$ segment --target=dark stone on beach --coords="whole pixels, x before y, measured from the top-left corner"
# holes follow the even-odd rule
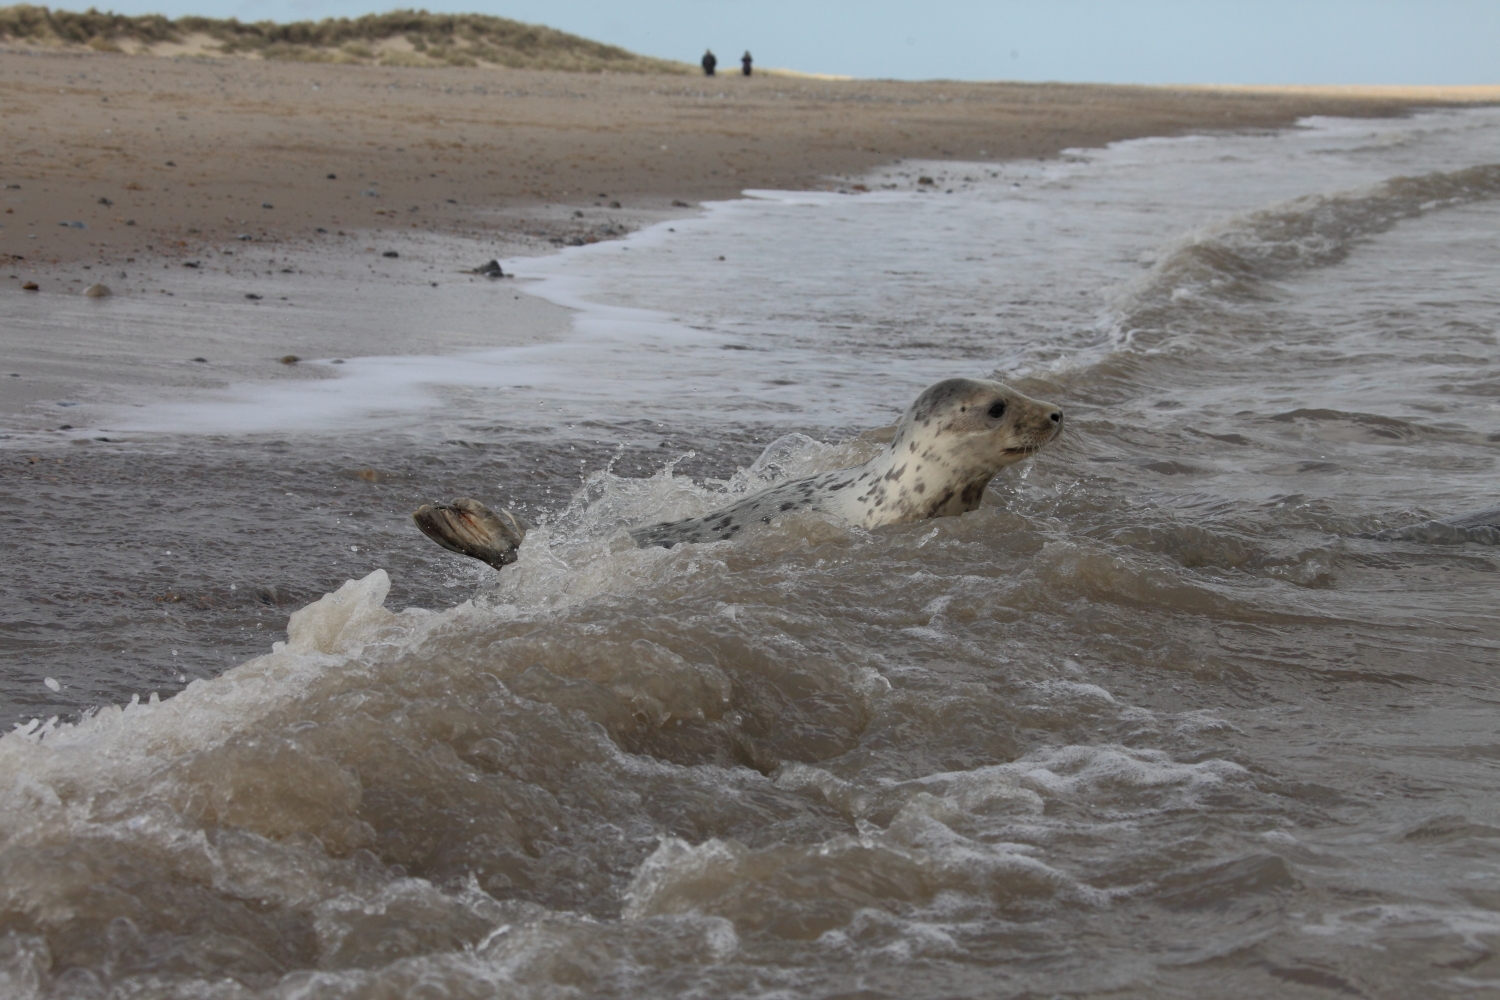
[[[690,207],[689,203],[686,202],[679,199],[674,199],[671,203],[673,207]]]
[[[113,203],[109,198],[105,197],[100,197],[97,203],[104,206],[108,207],[113,205]]]
[[[391,250],[383,252],[383,256],[387,258],[398,258],[400,254],[396,251]]]
[[[934,185],[935,181],[932,177],[926,176],[919,176],[917,183],[920,185]]]
[[[263,296],[253,293],[246,293],[245,298],[249,300],[261,300]]]
[[[569,240],[567,245],[572,246],[583,246],[586,242],[582,237],[574,237],[570,240]]]
[[[497,278],[506,277],[497,260],[493,259],[488,262],[474,269],[472,273],[492,278]]]
[[[79,229],[87,229],[88,227],[86,223],[76,220],[64,221],[59,223],[60,227]]]
[[[165,165],[169,167],[175,167],[176,165],[174,161],[166,161]]]
[[[321,227],[317,227],[314,231],[321,234],[325,234],[329,231],[325,228]]]
[[[330,173],[326,175],[327,180],[328,179],[336,179],[336,175],[334,173]]]
[[[621,202],[614,200],[609,203],[611,208],[618,209],[622,207]]]
[[[69,424],[63,424],[58,427],[58,430],[69,430],[73,429],[73,425]]]
[[[207,363],[207,359],[203,357],[196,357],[190,360],[194,362],[199,363]]]
[[[279,362],[285,365],[292,365],[297,363],[301,360],[298,356],[289,354],[284,356],[279,359]]]
[[[580,210],[575,210],[572,215],[577,218],[584,218],[584,213]]]
[[[22,284],[22,289],[28,291],[35,291],[39,290],[39,285],[33,281],[27,281]]]
[[[264,209],[270,209],[274,208],[273,204],[268,202],[263,202],[261,207]]]
[[[125,224],[128,226],[134,226],[137,224],[135,219],[128,219]]]
[[[182,266],[186,268],[197,269],[201,267],[201,262],[197,261],[185,261]]]

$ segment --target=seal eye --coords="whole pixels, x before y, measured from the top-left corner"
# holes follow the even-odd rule
[[[992,418],[997,419],[1001,418],[1005,414],[1006,405],[1004,401],[997,401],[991,405],[988,411],[988,415]]]

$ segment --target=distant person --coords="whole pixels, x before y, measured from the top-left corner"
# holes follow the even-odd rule
[[[705,75],[709,77],[715,76],[715,69],[717,64],[717,60],[711,50],[706,50],[701,62]]]
[[[742,74],[747,77],[752,76],[752,58],[751,53],[747,50],[741,58],[742,70]]]

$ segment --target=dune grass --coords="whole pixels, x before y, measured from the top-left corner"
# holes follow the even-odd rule
[[[407,10],[367,16],[281,24],[268,21],[250,23],[190,16],[173,20],[159,15],[129,16],[92,9],[79,13],[28,5],[0,7],[0,39],[53,47],[86,47],[103,51],[149,51],[202,39],[207,53],[304,61],[371,63],[387,65],[485,65],[584,72],[687,73],[697,69],[689,64],[647,57],[542,26],[477,14],[449,15]]]

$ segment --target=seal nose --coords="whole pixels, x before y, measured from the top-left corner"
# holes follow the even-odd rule
[[[1053,410],[1049,415],[1051,421],[1060,428],[1063,421],[1063,414],[1061,410]]]

